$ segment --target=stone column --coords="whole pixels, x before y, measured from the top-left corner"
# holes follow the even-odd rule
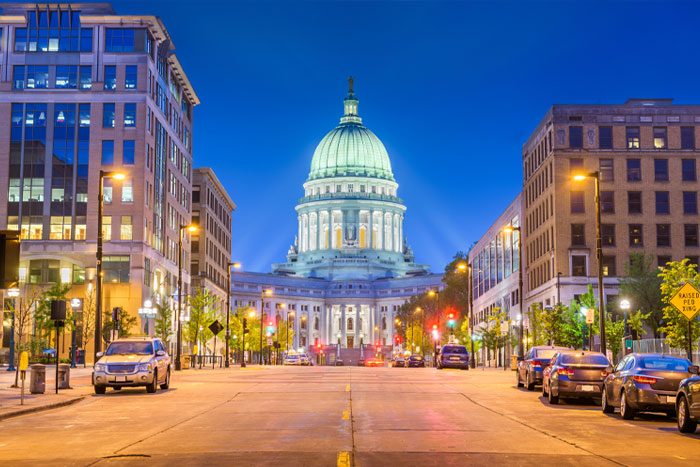
[[[360,339],[360,334],[364,334],[362,329],[360,326],[361,316],[361,311],[362,309],[360,304],[354,305],[355,311],[355,332],[354,347],[357,348],[359,347]],[[364,320],[362,320],[364,325]]]
[[[341,305],[341,315],[340,324],[341,342],[341,346],[345,345],[347,341],[346,340],[346,307],[345,305]]]

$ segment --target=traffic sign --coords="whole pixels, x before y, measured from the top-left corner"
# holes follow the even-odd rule
[[[587,309],[586,312],[586,324],[593,324],[595,319],[595,310],[593,309]]]
[[[670,300],[670,303],[689,320],[692,320],[700,310],[700,292],[696,287],[689,283],[685,283]]]
[[[220,321],[216,320],[214,322],[209,325],[209,327],[208,327],[215,336],[219,334],[223,328],[223,326],[218,322]]]
[[[267,345],[270,346],[272,345],[272,337],[268,337],[267,340]]]

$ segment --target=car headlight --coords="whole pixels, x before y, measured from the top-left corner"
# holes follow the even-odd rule
[[[98,372],[102,372],[106,371],[106,365],[97,363],[99,364],[97,364],[94,365],[94,371]]]
[[[139,366],[139,370],[142,371],[150,371],[151,369],[152,368],[150,363],[141,363]]]

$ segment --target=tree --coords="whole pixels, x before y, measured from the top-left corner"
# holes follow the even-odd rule
[[[165,344],[173,333],[172,327],[173,323],[173,313],[169,306],[164,299],[162,304],[156,304],[155,329],[155,335],[161,339]]]
[[[51,331],[55,328],[55,324],[51,318],[51,301],[67,301],[66,295],[71,288],[71,284],[64,284],[56,283],[43,292],[34,309],[34,321],[35,327],[38,331],[40,346],[46,345],[50,345],[51,339]],[[43,340],[46,336],[46,341]],[[44,337],[44,330],[46,333]]]
[[[19,358],[19,354],[24,351],[26,345],[23,340],[31,331],[32,318],[33,312],[41,299],[42,293],[35,285],[29,286],[25,284],[20,291],[20,295],[16,298],[8,303],[9,311],[14,313],[15,351],[15,359]],[[17,387],[18,381],[19,368],[15,361],[16,370],[14,387]]]
[[[117,322],[113,321],[113,312],[110,310],[105,310],[103,320],[102,336],[105,342],[110,343],[111,341],[112,333],[115,329],[115,324],[117,329],[119,338],[123,337],[127,337],[131,335],[131,328],[137,324],[137,319],[135,316],[131,316],[126,309],[121,309]]]
[[[468,278],[469,280],[468,270],[459,268],[460,264],[466,265],[468,261],[468,257],[466,253],[462,252],[457,252],[452,261],[446,265],[444,274],[442,280],[447,286],[440,292],[440,303],[441,309],[452,308],[465,314],[469,305],[469,301]]]
[[[644,322],[652,331],[656,338],[660,337],[660,331],[664,324],[664,304],[661,291],[661,277],[658,269],[654,265],[654,255],[646,255],[642,253],[631,253],[630,262],[625,264],[624,274],[620,279],[620,295],[628,297],[635,307],[645,315]]]
[[[562,333],[560,345],[575,349],[582,348],[583,342],[583,327],[585,323],[585,317],[580,311],[580,305],[576,300],[569,307],[565,307],[565,311],[563,317]]]
[[[207,289],[200,288],[197,293],[189,297],[188,301],[190,308],[190,318],[184,328],[184,334],[186,339],[190,344],[194,345],[198,342],[208,342],[214,335],[209,331],[208,326],[218,317],[217,313],[221,307],[216,305],[216,297],[211,294]]]
[[[83,304],[82,317],[80,329],[82,340],[83,349],[86,350],[89,342],[93,338],[95,329],[95,322],[96,304],[95,291],[93,287],[89,287],[85,296],[84,295]],[[84,358],[84,368],[86,365],[86,358]]]
[[[634,339],[639,339],[639,336],[648,334],[644,328],[644,324],[647,320],[651,313],[643,314],[641,310],[639,310],[634,313],[630,313],[628,320],[628,328],[632,331]]]
[[[508,314],[500,308],[495,308],[486,316],[486,327],[481,329],[480,335],[483,345],[488,351],[492,351],[496,356],[502,343],[505,344],[505,340],[501,333],[501,323],[506,322],[508,323],[508,327],[510,328],[510,322],[508,318]]]
[[[671,348],[678,349],[688,349],[688,326],[690,326],[692,348],[696,350],[698,339],[700,335],[700,322],[696,319],[689,322],[686,317],[670,304],[670,300],[684,283],[690,283],[696,287],[700,286],[700,276],[696,269],[696,265],[690,264],[688,258],[678,262],[669,262],[665,268],[660,271],[659,276],[662,280],[661,285],[662,300],[665,305],[663,309],[663,316],[665,324],[661,329],[666,335],[665,339]]]
[[[528,319],[528,325],[527,327],[532,340],[532,345],[542,345],[546,344],[546,337],[544,331],[545,312],[538,303],[533,303],[526,312]]]
[[[606,336],[607,347],[611,352],[613,363],[617,363],[617,356],[622,349],[622,340],[624,336],[624,320],[612,321],[612,314],[606,312],[605,332]]]
[[[564,314],[567,308],[561,304],[558,304],[554,307],[546,307],[542,310],[540,315],[542,332],[547,341],[551,345],[562,345],[564,333]]]

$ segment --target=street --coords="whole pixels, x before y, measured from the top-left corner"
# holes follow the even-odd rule
[[[141,388],[107,392],[104,396],[91,395],[75,405],[0,421],[0,458],[8,465],[57,465],[76,466],[99,465],[420,465],[696,465],[700,434],[686,436],[678,434],[675,421],[655,415],[643,415],[630,422],[623,422],[618,415],[606,416],[593,404],[566,404],[550,407],[539,391],[533,392],[515,388],[513,372],[491,369],[470,371],[396,368],[331,367],[252,367],[244,369],[188,370],[174,376],[171,390],[148,394]]]

